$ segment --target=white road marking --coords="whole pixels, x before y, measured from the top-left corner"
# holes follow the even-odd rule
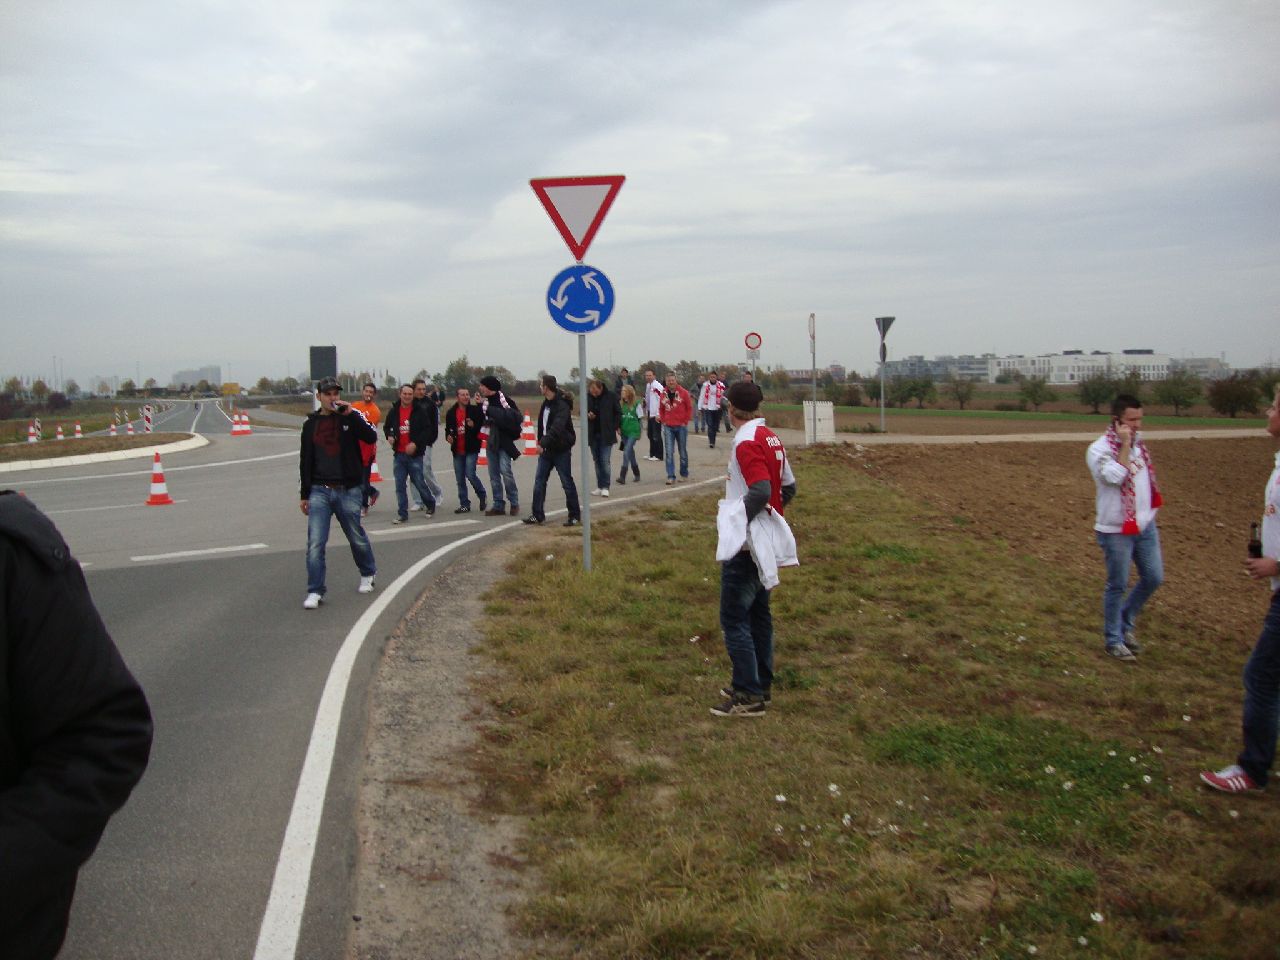
[[[203,464],[169,467],[163,467],[166,474],[214,467],[229,466],[291,457],[297,459],[298,453],[293,452],[233,460],[220,461]],[[127,471],[110,474],[55,478],[21,481],[23,487],[52,483],[71,482],[134,476],[150,476],[153,471],[149,468],[145,470]]]
[[[267,549],[268,545],[264,543],[251,544],[172,552],[161,554],[134,556],[130,557],[131,561],[140,562],[186,558],[201,556],[222,554],[252,550]]]
[[[455,550],[486,537],[512,529],[514,522],[502,522],[440,547],[408,568],[379,594],[347,634],[333,662],[322,693],[279,856],[254,955],[254,960],[294,960],[309,888],[310,877],[343,707],[353,666],[366,639],[378,618],[415,577],[431,564]],[[618,499],[608,504],[594,503],[592,508],[652,497],[672,492],[666,487]],[[724,476],[698,481],[684,488],[723,481]],[[562,509],[550,512],[547,517],[565,513]]]
[[[409,533],[420,534],[429,534],[434,531],[465,526],[473,526],[481,522],[473,519],[434,522],[426,521],[416,524],[408,523],[390,528],[370,530],[366,525],[365,529],[368,536],[389,536]]]
[[[79,508],[71,508],[59,510],[52,510],[44,511],[48,516],[95,511],[140,508],[147,504],[141,502],[132,504],[109,505]],[[176,499],[172,502],[176,504],[190,502],[186,499]]]

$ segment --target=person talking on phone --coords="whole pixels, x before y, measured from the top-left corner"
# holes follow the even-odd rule
[[[1113,401],[1110,427],[1089,448],[1085,458],[1096,487],[1095,535],[1102,552],[1107,571],[1103,595],[1104,647],[1106,654],[1123,662],[1133,663],[1142,649],[1135,635],[1136,618],[1149,598],[1163,581],[1163,564],[1156,515],[1162,503],[1154,463],[1140,435],[1143,414],[1141,401],[1135,396],[1120,393]],[[1130,567],[1137,566],[1138,583],[1128,592]]]
[[[374,588],[376,565],[371,545],[361,523],[364,466],[361,443],[377,443],[377,432],[362,414],[340,398],[340,387],[336,378],[326,377],[317,386],[318,408],[304,422],[301,435],[300,471],[301,481],[301,512],[308,517],[307,572],[307,593],[303,606],[309,610],[319,608],[326,592],[326,568],[325,555],[331,520],[335,515],[349,543],[360,577],[357,589],[359,593],[370,593]]]

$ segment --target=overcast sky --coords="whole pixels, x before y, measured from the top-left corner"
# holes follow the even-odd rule
[[[66,378],[151,375],[164,384],[175,370],[215,363],[243,382],[305,370],[308,344],[335,344],[344,369],[440,370],[461,354],[529,376],[577,365],[577,337],[553,325],[544,300],[551,278],[574,260],[527,183],[531,177],[621,173],[628,179],[585,259],[611,279],[618,305],[607,325],[587,336],[588,364],[741,360],[748,330],[762,334],[761,365],[809,366],[808,314],[817,314],[817,362],[871,371],[879,348],[873,317],[894,314],[890,355],[1149,348],[1179,356],[1225,355],[1237,367],[1280,359],[1280,5],[1273,0],[1065,0],[1059,3],[989,2],[674,0],[521,3],[492,0],[206,0],[0,0],[0,375],[52,375],[55,355]]]

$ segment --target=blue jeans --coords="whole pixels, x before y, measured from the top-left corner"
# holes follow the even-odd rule
[[[323,595],[326,591],[326,548],[332,517],[336,516],[340,526],[349,543],[353,558],[361,576],[375,576],[376,568],[372,547],[361,523],[361,485],[344,490],[317,485],[312,487],[308,501],[308,536],[306,558],[308,584],[307,592]]]
[[[1243,673],[1245,692],[1242,723],[1244,748],[1236,761],[1257,785],[1265,786],[1275,758],[1280,710],[1280,590],[1273,594],[1261,633]]]
[[[702,411],[705,423],[707,424],[707,433],[710,447],[714,449],[720,427],[721,417],[721,412],[719,409]]]
[[[591,453],[595,469],[598,488],[608,490],[611,483],[611,455],[614,441],[601,439],[591,442]]]
[[[726,649],[732,664],[732,685],[735,691],[758,697],[770,692],[773,679],[773,630],[769,596],[760,580],[754,560],[745,550],[721,565],[720,622]]]
[[[481,511],[485,508],[487,494],[477,475],[476,468],[479,452],[466,454],[453,453],[453,467],[458,491],[459,507],[470,507],[470,501],[468,491],[468,482],[477,495]]]
[[[1103,595],[1104,639],[1108,647],[1124,642],[1125,635],[1133,631],[1136,619],[1146,602],[1163,581],[1163,564],[1157,524],[1154,520],[1137,535],[1095,532],[1096,538],[1103,553],[1107,576]],[[1126,598],[1131,563],[1137,566],[1139,577],[1138,582]]]
[[[532,515],[540,521],[545,520],[544,504],[548,479],[553,469],[558,473],[565,493],[568,516],[577,520],[582,514],[575,482],[571,472],[572,448],[551,456],[545,453],[539,456],[536,471],[533,492]]]
[[[703,413],[705,412],[700,408],[695,406],[692,422],[693,430],[696,433],[701,432],[704,422]],[[699,393],[701,392],[699,388]]]
[[[675,463],[673,457],[673,446],[678,445],[680,464],[680,475],[686,479],[689,475],[687,445],[688,425],[674,426],[663,425],[662,430],[668,478],[675,479]]]
[[[394,478],[396,490],[398,516],[402,519],[408,519],[408,496],[406,486],[406,479],[411,482],[425,508],[430,511],[435,510],[435,500],[426,484],[423,473],[423,462],[421,457],[397,451],[394,455]]]
[[[423,479],[434,500],[438,501],[443,499],[443,489],[436,479],[433,471],[432,460],[432,446],[425,446],[419,451],[418,455],[422,462]],[[415,488],[410,492],[415,502],[425,505],[426,501],[422,499]]]
[[[640,437],[623,437],[624,444],[621,459],[620,478],[625,476],[629,464],[636,480],[640,479],[637,459],[635,453],[635,447]]]
[[[488,467],[492,497],[492,509],[503,510],[508,500],[511,507],[518,507],[518,494],[511,457],[506,453],[491,446],[488,449]]]

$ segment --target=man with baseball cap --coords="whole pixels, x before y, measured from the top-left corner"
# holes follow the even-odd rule
[[[318,409],[307,418],[302,428],[300,463],[301,487],[301,511],[308,519],[307,569],[308,583],[304,609],[316,609],[324,601],[326,571],[325,554],[331,518],[336,517],[348,541],[360,575],[358,593],[373,591],[376,568],[372,547],[361,522],[364,469],[361,442],[376,443],[378,434],[361,413],[340,399],[340,385],[336,379],[326,376],[317,387]]]

